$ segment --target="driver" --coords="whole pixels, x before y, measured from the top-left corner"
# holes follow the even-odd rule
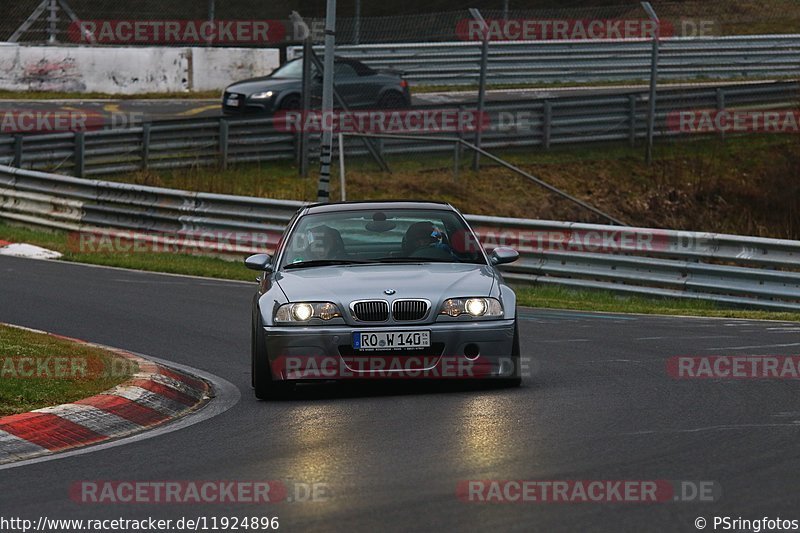
[[[403,239],[402,247],[403,253],[406,257],[423,257],[449,259],[455,257],[451,248],[444,241],[444,234],[430,222],[417,222],[409,226]]]

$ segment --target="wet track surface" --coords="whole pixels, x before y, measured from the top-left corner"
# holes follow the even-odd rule
[[[212,118],[222,116],[219,99],[133,99],[99,100],[88,99],[86,100],[48,100],[36,101],[28,100],[0,100],[0,114],[30,112],[39,114],[56,112],[64,116],[81,113],[87,116],[86,123],[95,128],[103,124],[110,127],[121,128],[140,125],[144,122],[177,120],[191,118]],[[637,88],[625,87],[609,87],[491,90],[487,92],[487,101],[516,101],[523,99],[557,98],[571,96],[595,94],[614,94],[635,91],[646,91],[646,86]],[[477,103],[477,91],[464,91],[462,92],[438,92],[413,94],[412,105],[439,105],[459,103]]]
[[[678,381],[666,375],[666,359],[678,355],[800,354],[800,324],[773,322],[636,316],[527,309],[521,310],[522,354],[532,358],[535,375],[516,390],[445,387],[316,388],[292,401],[269,403],[255,401],[249,387],[249,309],[252,285],[11,258],[0,258],[0,321],[37,328],[131,350],[202,369],[232,382],[243,393],[240,401],[228,412],[179,431],[93,453],[0,471],[0,507],[4,514],[30,518],[127,518],[199,516],[280,516],[281,531],[537,530],[602,531],[695,531],[695,517],[800,518],[797,476],[800,465],[800,381]],[[592,480],[709,480],[717,483],[723,494],[716,503],[594,504],[480,504],[463,502],[455,495],[458,481],[473,479]],[[76,503],[69,498],[69,486],[80,480],[281,480],[286,483],[326,483],[329,497],[326,501],[249,505],[97,505]]]

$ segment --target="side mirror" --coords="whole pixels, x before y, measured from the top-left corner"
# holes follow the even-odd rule
[[[493,265],[499,265],[511,263],[516,261],[519,257],[519,253],[514,249],[506,247],[498,247],[493,250],[490,256],[491,261]]]
[[[252,255],[245,259],[245,266],[249,269],[259,271],[270,271],[271,256],[268,254],[256,254]]]

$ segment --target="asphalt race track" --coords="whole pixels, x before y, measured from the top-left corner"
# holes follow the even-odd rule
[[[194,118],[213,118],[221,116],[220,99],[102,99],[38,100],[0,100],[0,112],[33,112],[42,113],[59,111],[63,113],[82,111],[90,117],[89,123],[96,125],[104,124],[117,129],[138,125],[142,122],[176,120]],[[614,94],[646,91],[647,87],[643,85],[621,85],[605,87],[579,87],[515,89],[488,90],[486,94],[487,101],[517,101],[521,99],[535,99],[569,97],[585,95]],[[443,91],[445,92],[414,93],[412,97],[412,105],[477,104],[477,91]],[[695,88],[704,84],[690,84]]]
[[[0,508],[4,514],[28,518],[178,518],[182,516],[280,516],[280,531],[695,531],[695,518],[731,517],[800,519],[800,495],[797,478],[800,465],[800,381],[678,381],[666,375],[666,360],[674,355],[800,354],[800,324],[774,322],[634,316],[522,309],[522,353],[533,358],[536,375],[517,390],[461,388],[316,387],[295,400],[275,403],[256,402],[249,388],[249,308],[253,285],[14,258],[0,258],[0,320],[115,346],[197,368],[232,382],[242,393],[240,401],[227,412],[177,431],[95,452],[0,471]],[[721,487],[722,496],[714,503],[597,504],[593,503],[465,503],[455,495],[458,481],[474,479],[527,480],[708,480]],[[188,504],[78,504],[68,497],[69,486],[80,480],[281,480],[291,487],[293,483],[326,483],[325,501],[232,506]]]

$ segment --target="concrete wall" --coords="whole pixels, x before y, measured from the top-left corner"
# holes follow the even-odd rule
[[[219,90],[234,81],[267,74],[279,65],[279,52],[275,49],[151,47],[73,47],[0,45],[0,89],[19,91],[32,90],[74,92],[99,92],[117,94],[138,94],[152,92],[173,92]]]

